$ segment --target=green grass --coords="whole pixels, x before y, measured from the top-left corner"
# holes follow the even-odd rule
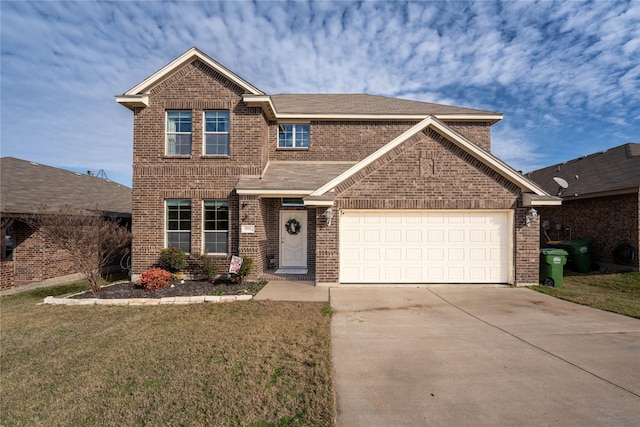
[[[334,414],[330,353],[330,322],[325,303],[308,303],[256,301],[230,303],[140,307],[94,306],[55,306],[40,304],[46,295],[65,295],[89,288],[86,283],[34,290],[1,299],[0,361],[1,391],[0,425],[25,426],[123,426],[164,425],[199,426],[332,426]]]
[[[621,314],[632,317],[640,318],[640,272],[632,272],[628,273],[604,274],[591,274],[569,275],[564,277],[562,287],[557,288],[542,286],[531,286],[535,290],[559,298],[596,308]]]

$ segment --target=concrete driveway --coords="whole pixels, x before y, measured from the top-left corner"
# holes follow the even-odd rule
[[[640,320],[589,308],[563,301],[523,288],[454,287],[415,288],[370,288],[332,288],[330,294],[333,312],[332,339],[338,426],[437,426],[482,425],[589,426],[593,425],[638,426],[640,422]]]

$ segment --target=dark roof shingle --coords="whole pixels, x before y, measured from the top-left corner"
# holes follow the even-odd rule
[[[98,209],[102,211],[130,217],[131,211],[131,188],[122,185],[99,177],[87,175],[10,157],[2,157],[0,161],[1,190],[0,199],[0,209],[4,212],[12,214],[25,214],[34,213],[44,206],[55,209],[68,205],[88,209]]]
[[[570,186],[563,192],[562,197],[569,197],[577,195],[585,195],[593,193],[621,190],[640,187],[640,143],[628,143],[623,145],[534,171],[527,174],[530,178],[551,194],[557,194],[560,186],[552,179],[556,176],[567,181]]]
[[[270,97],[279,114],[362,114],[385,115],[437,115],[460,114],[481,116],[486,115],[500,115],[500,113],[417,101],[366,94],[277,94]]]
[[[263,191],[271,192],[284,191],[298,191],[302,194],[311,193],[348,169],[353,166],[356,162],[321,162],[301,161],[297,162],[291,161],[271,161],[261,177],[241,177],[236,187],[238,191],[254,191],[258,192]]]

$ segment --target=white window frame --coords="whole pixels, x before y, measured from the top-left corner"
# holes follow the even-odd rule
[[[230,139],[231,117],[230,110],[214,109],[203,110],[203,156],[224,157],[228,157],[230,154]],[[225,132],[206,132],[206,112],[226,112],[228,115],[228,124],[229,130]],[[227,135],[227,154],[207,153],[207,135]]]
[[[277,149],[309,149],[310,143],[310,123],[279,123],[277,131]],[[280,126],[292,126],[292,146],[288,147],[280,145]],[[307,146],[299,146],[297,140],[297,132],[296,128],[299,126],[305,126],[307,129]]]
[[[184,252],[189,255],[191,251],[191,238],[193,223],[193,202],[189,199],[185,199],[179,198],[177,199],[165,199],[164,208],[165,208],[164,217],[164,231],[165,238],[164,247],[167,248],[169,247],[169,233],[183,233],[188,234],[189,250]],[[188,201],[190,210],[189,230],[173,230],[169,229],[169,201]]]
[[[166,110],[165,115],[165,155],[170,156],[190,156],[193,146],[193,112],[190,110],[170,109],[172,110]],[[191,131],[189,132],[169,131],[169,114],[174,112],[185,113],[189,113],[191,117]],[[171,153],[170,146],[170,135],[189,135],[190,137],[189,149],[189,153],[185,154],[179,153]]]
[[[229,201],[225,199],[207,199],[202,201],[202,250],[203,254],[210,255],[228,255],[229,251],[229,238],[230,218]],[[220,230],[206,230],[206,202],[225,202],[227,205],[227,227],[226,231]],[[226,234],[226,240],[227,252],[208,252],[206,246],[206,237],[207,233]]]

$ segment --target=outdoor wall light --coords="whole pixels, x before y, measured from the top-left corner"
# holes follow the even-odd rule
[[[533,208],[532,208],[528,210],[525,219],[525,225],[528,227],[530,227],[533,220],[535,220],[538,216],[538,215],[537,211]]]
[[[332,208],[328,208],[324,213],[324,215],[326,219],[326,225],[329,226],[331,225],[331,221],[333,216],[333,212]]]

